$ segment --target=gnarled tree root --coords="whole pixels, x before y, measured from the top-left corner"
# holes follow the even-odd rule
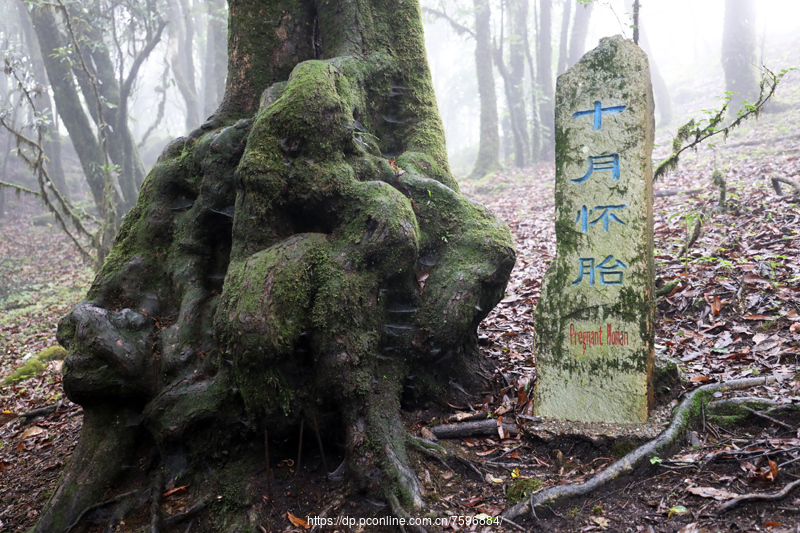
[[[556,486],[531,494],[530,498],[506,510],[502,516],[511,520],[529,512],[535,517],[535,508],[545,504],[553,504],[559,500],[586,495],[604,486],[624,473],[630,472],[648,458],[673,445],[691,421],[695,412],[699,414],[700,410],[694,408],[700,403],[704,401],[713,393],[745,389],[774,382],[776,378],[769,376],[765,378],[749,378],[705,385],[687,394],[676,410],[671,424],[655,439],[646,443],[614,463],[585,483]]]

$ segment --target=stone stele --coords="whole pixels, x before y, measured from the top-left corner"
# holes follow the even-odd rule
[[[540,416],[591,422],[633,423],[646,421],[652,402],[651,377],[654,353],[654,293],[652,155],[654,131],[654,107],[647,55],[631,41],[617,36],[606,38],[557,80],[555,122],[556,148],[556,183],[555,187],[557,256],[545,275],[536,315],[536,368],[535,413]]]

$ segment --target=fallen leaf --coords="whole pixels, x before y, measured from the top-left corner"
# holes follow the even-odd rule
[[[288,512],[287,511],[287,516],[290,522],[296,527],[302,527],[305,529],[309,529],[311,526],[304,520],[295,516]]]
[[[33,436],[38,435],[46,431],[38,426],[32,426],[25,431],[16,438],[22,439],[26,439]]]
[[[751,314],[749,315],[745,315],[741,318],[743,318],[746,320],[763,321],[768,321],[773,320],[776,318],[760,314]]]
[[[765,479],[770,482],[775,482],[778,472],[778,466],[776,462],[770,459],[769,462],[769,471],[765,475]]]
[[[711,307],[712,315],[717,316],[720,314],[721,306],[722,308],[722,303],[719,297],[715,295],[711,297],[707,296],[709,295],[705,293],[704,297],[706,301]]]
[[[677,505],[670,508],[668,514],[668,519],[669,519],[675,514],[683,514],[688,512],[688,510],[685,506],[681,505]]]
[[[718,489],[711,487],[688,487],[687,491],[698,496],[705,498],[712,498],[719,501],[729,500],[739,495],[723,489]]]
[[[606,518],[598,516],[594,516],[590,518],[590,521],[599,526],[603,528],[605,528],[609,526],[609,522]]]

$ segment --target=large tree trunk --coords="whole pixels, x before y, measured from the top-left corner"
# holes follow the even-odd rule
[[[480,107],[480,135],[478,152],[470,177],[475,178],[480,178],[500,168],[499,155],[499,140],[497,102],[493,71],[490,35],[491,30],[490,21],[490,8],[488,0],[474,0],[475,14],[475,60]]]
[[[329,461],[346,456],[350,484],[413,508],[424,505],[423,492],[409,463],[400,412],[401,398],[444,392],[449,379],[475,378],[477,324],[502,297],[515,258],[510,233],[489,211],[462,197],[447,165],[443,134],[426,61],[418,3],[411,1],[304,1],[230,0],[228,79],[223,103],[207,124],[168,146],[151,172],[85,302],[75,307],[59,326],[59,340],[70,352],[64,366],[65,393],[85,408],[83,433],[64,478],[43,513],[35,531],[85,531],[94,520],[104,527],[124,519],[130,531],[154,522],[176,531],[173,518],[161,517],[158,502],[164,480],[188,487],[187,505],[199,510],[193,531],[256,531],[283,528],[287,479],[272,479],[273,502],[266,502],[265,440],[273,464],[298,452],[284,443],[296,436],[302,420],[318,421]]]
[[[739,104],[744,100],[752,102],[757,98],[759,89],[758,83],[755,72],[756,56],[755,0],[726,0],[724,20],[722,52],[722,63],[725,75],[726,91],[734,93],[731,102],[731,111],[735,114],[738,110]]]

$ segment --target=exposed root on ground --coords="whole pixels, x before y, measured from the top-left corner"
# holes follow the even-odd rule
[[[719,515],[732,509],[742,503],[750,501],[777,501],[782,499],[789,495],[791,491],[795,489],[800,484],[800,480],[796,480],[787,485],[780,491],[769,493],[752,493],[741,495],[724,503],[717,508],[716,515]]]
[[[700,407],[715,392],[721,392],[746,389],[775,382],[776,378],[769,376],[765,378],[749,378],[705,385],[687,394],[676,410],[671,424],[656,438],[641,446],[596,475],[586,483],[556,486],[531,494],[530,498],[506,510],[502,517],[512,520],[529,512],[535,517],[535,509],[545,504],[554,504],[560,500],[587,495],[604,486],[624,473],[629,473],[646,459],[672,446],[685,430],[702,411]]]
[[[518,428],[513,422],[503,421],[499,421],[496,419],[486,419],[488,420],[471,421],[467,421],[454,424],[446,424],[433,427],[430,431],[439,439],[450,439],[491,435],[497,435],[498,431],[498,427],[502,424],[503,430],[507,433],[514,435],[518,435]]]

